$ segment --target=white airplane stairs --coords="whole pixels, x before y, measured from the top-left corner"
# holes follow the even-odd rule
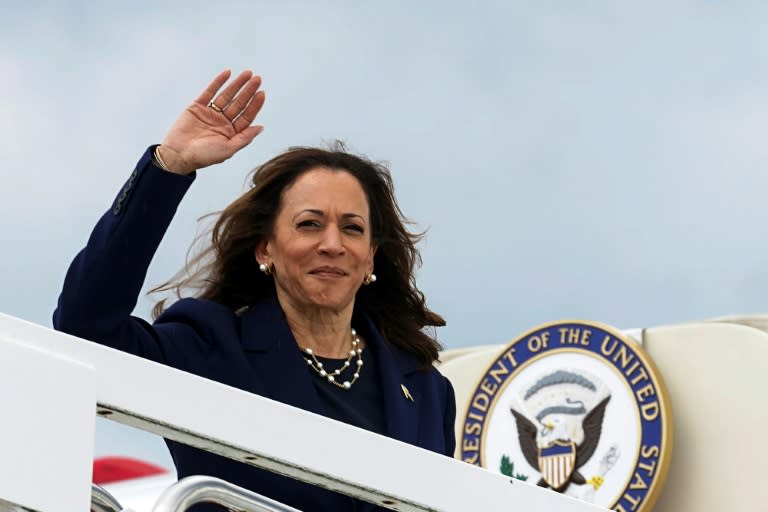
[[[95,414],[218,454],[399,511],[531,511],[590,512],[604,509],[453,459],[449,458],[233,388],[36,325],[0,313],[0,403],[4,416],[0,448],[0,510],[29,510],[43,512],[68,512],[80,510],[119,510],[120,504],[101,488],[92,486]],[[215,501],[240,510],[294,510],[221,481],[193,477],[167,488],[152,510],[183,510],[196,500]],[[326,449],[304,434],[308,430],[325,439],[336,438],[348,448],[328,458]],[[358,456],[363,452],[377,464],[368,464]],[[201,397],[205,397],[205,411],[199,407]]]

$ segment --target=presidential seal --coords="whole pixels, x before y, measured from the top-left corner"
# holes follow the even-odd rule
[[[459,452],[462,460],[617,511],[650,511],[661,489],[669,464],[672,439],[672,420],[665,387],[652,362],[637,343],[613,328],[593,322],[569,321],[543,325],[527,332],[506,346],[487,369],[471,396],[462,425]]]

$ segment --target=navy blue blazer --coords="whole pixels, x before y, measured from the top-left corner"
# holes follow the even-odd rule
[[[109,210],[98,222],[85,247],[77,256],[69,268],[53,319],[56,329],[306,410],[327,415],[312,383],[311,376],[275,297],[268,299],[237,314],[227,307],[210,301],[186,298],[175,303],[152,324],[132,316],[149,264],[184,194],[194,180],[194,176],[181,176],[161,170],[152,163],[152,146],[145,153]],[[366,340],[368,349],[373,351],[380,375],[387,436],[452,457],[454,449],[455,400],[451,383],[435,369],[423,372],[414,357],[383,339],[378,329],[364,311],[355,311],[353,324]],[[173,441],[167,441],[179,478],[197,474],[213,475],[303,510],[371,511],[379,508],[330,491],[305,484]],[[405,400],[400,384],[409,389],[415,401]]]

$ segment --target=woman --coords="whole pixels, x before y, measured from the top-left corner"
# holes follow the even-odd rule
[[[179,117],[160,146],[148,148],[110,209],[100,220],[90,238],[69,269],[53,320],[57,329],[444,454],[453,455],[455,406],[452,385],[433,368],[440,347],[422,328],[445,323],[427,308],[412,274],[419,255],[413,244],[418,237],[407,232],[385,168],[343,151],[302,148],[289,150],[256,169],[251,189],[224,210],[213,229],[210,247],[200,255],[196,271],[183,273],[159,289],[196,289],[195,298],[182,298],[163,312],[163,302],[155,308],[159,315],[153,325],[131,316],[149,263],[182,197],[194,179],[195,171],[226,160],[251,142],[263,129],[252,124],[265,100],[259,78],[246,71],[221,90],[230,74],[223,71]],[[198,473],[216,476],[303,510],[377,510],[371,505],[171,441],[167,442],[180,478]]]

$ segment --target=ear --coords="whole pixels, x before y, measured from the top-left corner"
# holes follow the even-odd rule
[[[371,247],[369,258],[368,273],[373,273],[374,271],[374,260],[378,247],[377,245],[372,244]]]
[[[254,254],[256,262],[259,263],[271,264],[270,257],[270,251],[269,242],[265,239],[260,242],[256,247]]]

